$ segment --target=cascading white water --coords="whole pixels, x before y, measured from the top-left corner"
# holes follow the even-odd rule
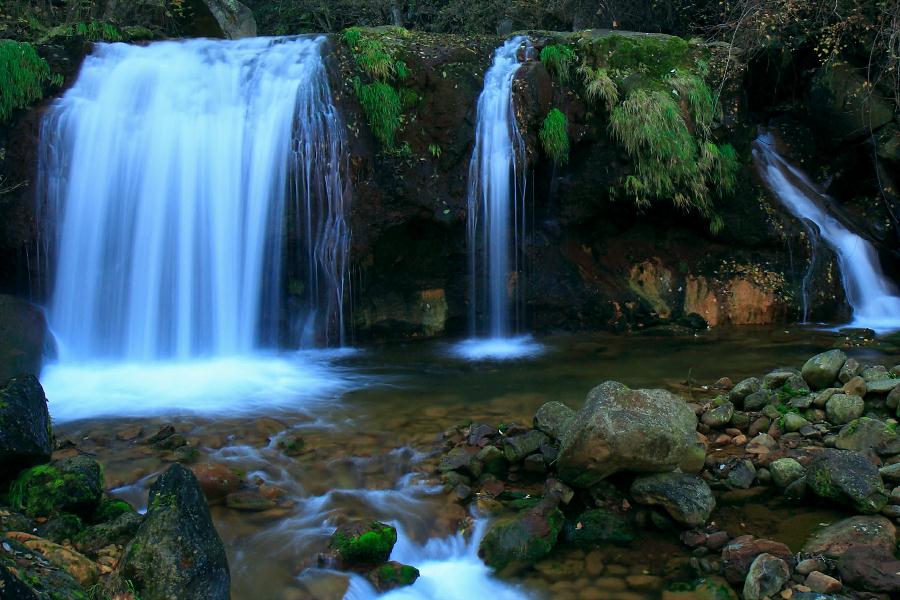
[[[260,38],[235,41],[194,40],[147,45],[101,44],[85,61],[76,84],[50,110],[42,130],[41,178],[49,244],[55,256],[50,322],[60,341],[62,360],[149,360],[242,354],[277,342],[286,277],[285,237],[298,235],[307,264],[293,269],[306,275],[302,291],[307,299],[306,330],[342,343],[349,232],[346,217],[349,200],[341,176],[345,163],[343,129],[332,100],[321,51],[326,38],[314,38]]]
[[[838,258],[845,294],[853,312],[851,325],[881,331],[900,329],[900,293],[884,274],[875,248],[866,240],[849,230],[827,210],[825,196],[803,172],[790,164],[777,153],[772,135],[763,132],[754,143],[753,155],[756,167],[762,178],[771,191],[793,215],[805,222],[812,223],[818,230],[822,240],[834,250]]]
[[[484,87],[478,101],[475,143],[469,170],[468,211],[468,241],[470,261],[470,324],[472,336],[484,336],[461,344],[458,353],[469,358],[505,358],[531,353],[536,349],[527,339],[511,337],[519,320],[518,303],[510,301],[511,275],[520,273],[522,246],[525,229],[525,200],[526,182],[524,165],[525,147],[515,116],[512,87],[515,76],[521,66],[519,55],[530,46],[528,38],[516,35],[495,51],[492,64],[485,76]],[[488,317],[486,329],[478,327],[478,316],[483,313]]]

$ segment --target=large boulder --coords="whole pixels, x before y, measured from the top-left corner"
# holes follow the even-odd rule
[[[900,561],[890,553],[874,554],[863,548],[853,547],[843,554],[838,561],[838,571],[844,583],[858,589],[870,592],[880,592],[889,594],[891,598],[897,598],[900,593]]]
[[[846,354],[840,350],[835,349],[814,356],[807,361],[802,368],[801,373],[805,381],[814,389],[822,389],[830,387],[837,379],[840,371],[847,359]]]
[[[89,519],[101,502],[103,487],[103,472],[101,466],[92,459],[80,455],[56,461],[50,464],[33,467],[23,472],[11,485],[9,494],[10,504],[14,510],[18,510],[31,517],[46,517],[58,511],[64,511]]]
[[[0,385],[10,378],[21,375],[38,375],[41,369],[47,337],[47,325],[45,315],[40,308],[25,301],[8,295],[0,295]]]
[[[221,32],[221,36],[230,39],[237,39],[247,37],[253,37],[257,35],[257,25],[252,12],[248,7],[236,0],[194,0],[194,4],[198,6],[196,13],[199,21],[208,13],[214,21],[206,26],[214,34]],[[201,29],[203,25],[201,21],[198,25]]]
[[[822,529],[813,534],[805,543],[802,550],[804,554],[822,556],[834,560],[838,559],[851,548],[858,548],[872,556],[890,554],[895,551],[897,531],[893,523],[888,519],[882,516],[854,516],[837,522]]]
[[[397,531],[393,526],[375,521],[364,522],[358,521],[341,526],[333,534],[330,541],[330,546],[343,567],[371,566],[386,562],[390,557],[393,548],[397,540]]]
[[[479,548],[479,555],[487,565],[499,571],[510,568],[527,566],[549,554],[555,545],[564,525],[564,517],[557,507],[541,504],[511,517],[494,522],[481,541]]]
[[[805,479],[808,488],[820,497],[850,506],[863,514],[876,514],[887,504],[888,496],[878,469],[865,456],[858,452],[846,450],[826,449],[813,459],[808,468]]]
[[[697,421],[695,414],[682,399],[665,390],[631,389],[618,382],[608,381],[590,390],[585,404],[577,414],[562,440],[557,465],[558,474],[564,481],[579,487],[589,487],[618,471],[653,472],[673,471],[695,444]]]
[[[39,382],[32,374],[10,379],[0,390],[0,481],[9,479],[17,475],[21,469],[49,461],[51,454],[51,427],[46,398]]]
[[[674,520],[688,527],[698,527],[705,524],[715,506],[715,500],[711,490],[704,480],[695,475],[676,473],[665,473],[636,478],[631,487],[631,494],[635,501],[641,504],[662,506]]]
[[[190,470],[178,464],[174,464],[155,481],[150,490],[147,513],[135,536],[125,549],[118,570],[119,577],[133,582],[143,600],[220,600],[229,598],[230,575],[224,546],[214,527],[208,505],[198,481]]]

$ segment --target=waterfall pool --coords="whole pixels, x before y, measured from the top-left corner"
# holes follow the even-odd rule
[[[200,453],[194,460],[227,464],[271,500],[271,505],[253,513],[217,504],[211,511],[228,550],[235,600],[372,598],[377,595],[363,579],[319,568],[317,560],[335,526],[355,518],[374,518],[395,524],[401,535],[392,557],[421,569],[418,583],[385,597],[460,600],[488,596],[496,598],[589,598],[599,588],[609,597],[659,599],[659,591],[629,589],[626,578],[637,575],[657,576],[668,582],[687,577],[690,554],[673,533],[647,530],[632,545],[609,545],[593,550],[561,549],[518,576],[501,577],[491,574],[476,556],[477,541],[486,521],[472,518],[432,479],[436,435],[462,422],[529,422],[537,407],[551,399],[580,407],[589,388],[610,378],[635,387],[668,387],[687,397],[724,375],[737,380],[785,365],[798,367],[813,353],[841,344],[858,360],[883,361],[897,354],[896,342],[861,343],[855,335],[793,327],[712,331],[689,337],[667,337],[654,334],[553,336],[537,339],[546,351],[528,360],[472,363],[448,355],[446,343],[428,342],[393,344],[327,356],[307,383],[296,381],[273,392],[271,403],[257,402],[237,389],[228,403],[193,410],[183,401],[184,383],[163,373],[122,370],[119,385],[133,387],[127,402],[110,396],[117,390],[115,378],[108,379],[109,393],[100,385],[84,386],[78,398],[60,400],[67,387],[81,385],[72,378],[67,386],[54,384],[65,374],[49,369],[44,376],[58,438],[71,441],[102,463],[112,492],[138,506],[146,505],[147,487],[174,456],[144,442],[168,422]],[[841,515],[830,509],[805,508],[800,516],[794,508],[772,501],[751,507],[722,502],[713,519],[734,534],[743,532],[780,539],[795,549],[810,531]],[[259,358],[249,365],[264,380],[270,367],[277,382],[285,357]],[[230,387],[227,364],[222,366],[220,387]],[[85,378],[113,377],[114,371],[92,375],[85,365]],[[284,440],[293,440],[293,453],[285,450]],[[148,383],[141,398],[137,381]],[[157,408],[151,413],[140,411],[141,405]],[[107,407],[92,414],[91,405]]]

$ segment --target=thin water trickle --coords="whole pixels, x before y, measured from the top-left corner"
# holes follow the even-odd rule
[[[812,223],[817,228],[822,240],[832,248],[837,255],[845,294],[852,309],[852,326],[872,329],[876,331],[887,331],[900,329],[900,293],[883,272],[878,254],[871,243],[851,231],[827,210],[827,198],[807,176],[780,156],[776,150],[773,136],[769,133],[763,133],[755,140],[753,154],[757,169],[768,187],[793,215],[805,223]]]
[[[315,339],[343,343],[349,233],[346,217],[349,201],[341,176],[345,164],[343,128],[333,103],[321,52],[326,38],[164,41],[146,46],[101,43],[85,61],[76,84],[50,110],[43,124],[40,175],[47,244],[52,249],[50,322],[60,341],[62,361],[104,359],[139,361],[237,355],[277,344],[285,320],[315,321]],[[289,284],[305,301],[303,315],[287,315],[281,299]],[[295,256],[288,255],[284,232],[296,231],[302,242]],[[302,284],[293,283],[295,272],[305,275]]]
[[[469,170],[468,211],[468,235],[470,282],[470,333],[472,337],[453,352],[457,355],[472,360],[518,358],[535,353],[535,343],[517,343],[512,337],[521,321],[519,296],[526,217],[525,211],[526,175],[524,166],[525,146],[515,115],[513,95],[513,81],[521,65],[520,54],[531,46],[527,37],[516,35],[495,51],[492,64],[485,76],[484,87],[478,101],[475,143]],[[479,326],[481,314],[487,317],[486,327]]]

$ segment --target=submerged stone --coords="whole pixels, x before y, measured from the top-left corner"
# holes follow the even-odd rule
[[[384,593],[395,589],[412,585],[418,578],[420,574],[419,570],[414,567],[402,564],[394,561],[390,561],[372,570],[368,573],[367,578],[379,592]]]
[[[672,518],[683,525],[690,527],[698,527],[705,524],[715,506],[715,500],[708,485],[699,476],[677,473],[666,473],[640,477],[631,485],[631,494],[637,503],[662,506]]]
[[[564,537],[567,542],[589,545],[606,542],[619,543],[629,543],[635,539],[634,527],[629,519],[625,516],[604,508],[585,510],[573,520],[566,523],[564,530]]]
[[[549,554],[555,545],[564,525],[564,516],[557,508],[543,504],[523,512],[515,516],[499,520],[493,523],[479,545],[479,555],[487,565],[496,570],[502,571],[510,567],[527,566]]]

